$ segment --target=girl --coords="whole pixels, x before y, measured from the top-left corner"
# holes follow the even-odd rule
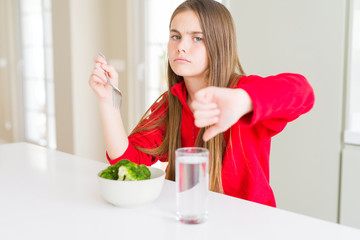
[[[108,161],[113,165],[121,159],[129,159],[137,163],[151,165],[159,160],[168,162],[166,179],[175,180],[175,150],[180,147],[201,146],[208,148],[210,153],[210,190],[275,207],[275,199],[269,183],[269,158],[271,137],[283,130],[287,123],[297,118],[311,109],[314,103],[314,96],[312,88],[303,76],[296,74],[282,74],[265,78],[258,76],[246,76],[240,64],[237,53],[234,23],[228,10],[221,4],[212,0],[189,0],[182,3],[174,12],[171,18],[168,46],[168,91],[161,95],[144,115],[136,127],[128,137],[124,129],[120,112],[113,107],[110,87],[106,82],[105,71],[109,74],[111,81],[117,84],[118,76],[114,68],[106,64],[103,58],[95,56],[95,66],[89,81],[91,87],[98,96],[104,132]]]

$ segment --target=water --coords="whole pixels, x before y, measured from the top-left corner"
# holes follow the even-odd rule
[[[188,156],[184,157],[176,157],[176,176],[177,210],[177,219],[185,223],[201,223],[207,219],[207,207],[208,185],[209,180],[208,169],[208,157],[197,157]]]

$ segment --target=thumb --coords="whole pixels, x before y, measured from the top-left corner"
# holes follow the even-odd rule
[[[213,125],[204,132],[203,137],[204,142],[206,142],[217,135],[218,134],[222,132],[220,128],[216,125]]]

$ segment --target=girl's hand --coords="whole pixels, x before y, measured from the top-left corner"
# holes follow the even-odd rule
[[[250,97],[244,89],[235,89],[215,87],[208,87],[198,91],[195,95],[190,107],[193,112],[195,120],[195,125],[200,128],[208,126],[212,126],[206,130],[203,136],[203,140],[207,141],[218,134],[227,130],[243,116],[253,110],[252,101]]]
[[[89,79],[89,84],[99,99],[100,101],[109,102],[112,104],[112,91],[111,87],[108,83],[106,77],[105,72],[108,72],[109,77],[111,82],[116,86],[118,85],[118,74],[114,68],[106,63],[106,62],[102,57],[98,56],[97,55],[94,59],[95,65],[93,70]]]

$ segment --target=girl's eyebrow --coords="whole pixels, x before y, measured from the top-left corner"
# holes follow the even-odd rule
[[[188,32],[185,33],[189,34],[203,34],[203,32],[199,31],[192,31]],[[170,29],[170,32],[174,32],[180,34],[180,31],[179,31],[175,29]]]

